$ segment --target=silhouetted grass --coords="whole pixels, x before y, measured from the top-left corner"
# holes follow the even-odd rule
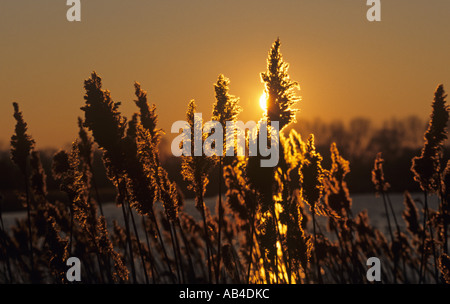
[[[84,83],[85,93],[84,116],[78,120],[79,134],[69,149],[57,151],[53,157],[51,176],[47,176],[18,104],[14,102],[15,132],[11,139],[11,158],[20,171],[22,191],[15,196],[26,207],[27,219],[18,219],[11,228],[4,225],[0,198],[0,283],[67,283],[65,262],[69,256],[77,256],[82,262],[82,283],[277,283],[281,284],[328,283],[366,283],[367,259],[374,256],[382,260],[382,283],[449,283],[448,231],[450,208],[450,166],[444,155],[444,141],[447,137],[448,109],[442,84],[437,88],[423,148],[420,155],[413,158],[411,170],[424,193],[422,201],[414,201],[409,193],[405,190],[403,218],[405,225],[400,225],[390,197],[390,183],[385,171],[397,164],[385,162],[379,152],[374,159],[372,177],[375,193],[380,195],[388,225],[388,237],[370,223],[367,212],[354,213],[347,180],[353,164],[345,159],[338,138],[329,145],[326,159],[316,145],[316,135],[304,133],[306,140],[293,128],[296,110],[292,107],[301,100],[295,93],[298,84],[290,79],[280,51],[281,42],[277,38],[269,52],[266,72],[261,74],[267,98],[267,109],[259,123],[280,122],[279,152],[281,157],[276,167],[260,167],[261,156],[182,156],[180,162],[184,184],[170,176],[161,159],[160,144],[163,132],[159,128],[155,105],[149,106],[147,94],[138,83],[134,83],[137,111],[130,120],[125,118],[108,90],[102,89],[102,78],[94,71]],[[229,93],[229,80],[220,74],[214,86],[216,101],[212,108],[213,118],[225,127],[225,121],[236,121],[240,112],[237,98]],[[102,208],[104,202],[96,182],[106,177],[115,190],[115,203],[123,218],[108,223]],[[206,186],[210,183],[218,183],[219,195],[214,216],[205,203]],[[194,122],[196,106],[193,100],[188,103],[186,115],[192,134],[203,129],[203,122]],[[184,195],[189,190],[193,192],[198,216],[186,212]],[[355,128],[355,159],[361,155],[365,135]],[[101,150],[105,176],[95,169],[95,144]],[[58,184],[65,197],[55,198],[48,192],[47,181]],[[435,211],[428,204],[428,195],[438,195],[439,205]],[[187,137],[185,142],[194,152],[194,140]],[[388,159],[390,151],[380,151]],[[364,121],[354,124],[363,127]],[[209,134],[203,134],[202,142]]]

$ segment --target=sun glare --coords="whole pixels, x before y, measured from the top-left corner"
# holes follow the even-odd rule
[[[262,110],[266,111],[267,107],[267,99],[266,94],[267,93],[263,92],[259,100],[259,103]]]

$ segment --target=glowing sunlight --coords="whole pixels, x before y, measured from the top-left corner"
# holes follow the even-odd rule
[[[260,97],[259,102],[259,103],[262,110],[266,111],[267,107],[267,99],[266,94],[264,91]]]

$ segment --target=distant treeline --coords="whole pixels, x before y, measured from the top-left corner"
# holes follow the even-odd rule
[[[381,152],[385,162],[384,167],[385,177],[391,186],[390,190],[394,192],[402,192],[406,190],[413,192],[420,191],[418,184],[414,181],[411,169],[411,159],[415,156],[420,155],[420,151],[424,143],[424,132],[427,128],[428,117],[422,119],[417,116],[410,116],[403,118],[393,118],[384,121],[380,124],[376,124],[368,118],[354,118],[347,123],[337,120],[327,122],[318,118],[311,120],[302,120],[288,127],[296,129],[305,139],[311,133],[315,135],[317,150],[324,156],[323,166],[328,169],[330,165],[330,144],[335,141],[342,156],[350,161],[350,172],[346,177],[350,193],[373,192],[373,186],[369,179],[377,153]],[[447,157],[450,143],[446,142],[443,157]]]
[[[292,127],[296,129],[305,140],[311,133],[315,135],[317,151],[324,156],[323,163],[325,168],[330,168],[330,146],[332,142],[336,142],[342,156],[351,162],[351,171],[347,176],[348,187],[351,193],[358,193],[373,192],[373,186],[370,179],[371,172],[376,154],[381,151],[385,162],[384,169],[386,178],[390,184],[392,192],[402,192],[406,190],[413,192],[420,191],[419,186],[413,179],[413,175],[410,170],[412,158],[420,154],[420,150],[424,143],[423,135],[427,125],[427,121],[416,116],[412,116],[401,119],[394,118],[377,125],[367,118],[355,118],[346,123],[340,120],[327,122],[321,119],[307,120],[302,119],[285,130],[286,135]],[[14,192],[23,189],[21,174],[18,168],[11,162],[9,149],[0,151],[0,192],[5,196],[4,211],[20,209],[21,207]],[[170,150],[170,141],[166,138],[162,138],[160,145],[161,160],[170,177],[174,181],[183,189],[187,189],[186,182],[180,174],[181,170],[181,158],[172,156]],[[97,149],[94,154],[93,171],[95,180],[100,191],[100,196],[105,202],[114,201],[116,193],[107,176],[103,165],[101,152]],[[64,200],[65,196],[60,192],[58,183],[53,180],[51,172],[52,159],[57,150],[52,148],[41,151],[41,159],[43,167],[46,172],[49,195],[55,199]],[[209,182],[206,195],[211,196],[216,194],[218,189],[217,183]],[[193,197],[193,193],[183,193],[188,198]],[[448,144],[444,153],[448,155]]]

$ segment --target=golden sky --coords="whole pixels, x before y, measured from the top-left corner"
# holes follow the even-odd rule
[[[243,121],[260,119],[261,111],[258,102],[263,89],[259,74],[265,70],[267,54],[273,41],[279,36],[284,59],[290,64],[290,77],[300,83],[302,100],[297,118],[346,119],[362,115],[376,121],[415,114],[425,118],[429,115],[434,90],[440,82],[450,92],[450,0],[382,0],[382,22],[368,22],[366,0],[285,0],[277,1],[255,0],[164,0],[153,1],[131,0],[82,0],[81,22],[67,22],[66,17],[66,1],[44,0],[0,0],[0,141],[6,149],[14,129],[12,101],[18,101],[38,148],[59,147],[75,139],[77,117],[83,115],[83,82],[94,69],[103,79],[104,88],[110,89],[114,101],[122,101],[121,112],[129,118],[136,110],[133,83],[138,80],[149,95],[149,101],[156,104],[161,127],[169,133],[172,122],[185,119],[185,110],[190,99],[195,99],[204,118],[209,118],[214,100],[213,84],[221,72],[230,79],[230,93],[239,97],[243,111],[239,117]]]

